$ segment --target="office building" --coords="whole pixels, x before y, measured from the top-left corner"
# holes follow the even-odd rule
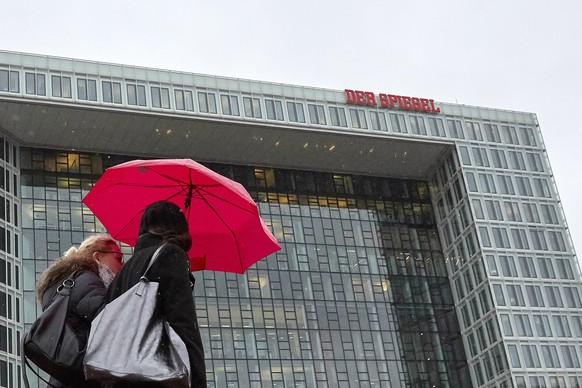
[[[400,96],[385,90],[332,90],[55,57],[0,51],[0,341],[0,387],[20,387],[19,338],[40,312],[33,291],[39,274],[69,246],[104,228],[80,201],[107,167],[136,158],[192,158],[243,184],[257,202],[262,216],[284,248],[253,266],[243,275],[205,271],[196,275],[196,300],[207,360],[209,387],[580,387],[582,383],[582,304],[578,264],[535,114],[438,102],[435,96]],[[132,248],[123,246],[127,258]]]

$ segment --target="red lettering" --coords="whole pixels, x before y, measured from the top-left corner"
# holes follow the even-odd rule
[[[398,101],[399,105],[400,105],[399,101],[400,97],[395,95],[388,95],[390,103],[390,107],[393,108],[395,103],[397,103]]]
[[[435,106],[435,102],[431,99],[415,97],[394,95],[382,93],[378,94],[378,99],[373,92],[345,89],[346,101],[348,103],[361,105],[378,106],[386,108],[393,108],[437,113],[441,112],[440,108]]]
[[[421,104],[419,98],[412,98],[412,108],[415,110],[422,110]]]
[[[388,96],[385,94],[379,94],[380,104],[383,107],[388,107],[390,103],[389,104]]]
[[[367,105],[376,106],[377,104],[376,102],[374,93],[370,92],[365,92],[367,99]]]
[[[354,90],[345,89],[346,101],[348,103],[356,103],[356,95]]]
[[[429,102],[431,106],[431,111],[435,113],[440,113],[440,108],[435,108],[434,101],[433,99],[430,99]]]
[[[428,99],[423,98],[421,99],[420,100],[422,106],[421,109],[425,111],[430,111],[429,103]]]

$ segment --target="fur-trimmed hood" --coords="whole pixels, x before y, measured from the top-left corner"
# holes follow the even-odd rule
[[[81,257],[74,255],[72,256],[66,256],[58,259],[54,262],[42,273],[37,284],[36,292],[38,300],[42,303],[43,297],[46,290],[57,282],[61,282],[68,276],[77,270],[89,270],[99,275],[99,270],[97,261],[91,257]]]

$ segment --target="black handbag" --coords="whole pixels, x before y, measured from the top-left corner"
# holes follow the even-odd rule
[[[41,369],[64,384],[73,385],[85,381],[82,368],[85,351],[85,344],[81,342],[66,320],[71,289],[75,284],[75,277],[79,271],[75,271],[58,287],[55,299],[40,315],[21,340],[21,352],[23,367],[23,376],[25,387],[29,386],[26,370],[26,365],[40,378],[48,384],[32,367],[28,362],[29,359]]]
[[[157,306],[159,283],[148,281],[147,272],[158,256],[165,244],[157,249],[152,257],[146,270],[138,283],[108,304],[94,320],[91,327],[84,363],[85,377],[90,380],[97,380],[104,383],[112,383],[120,381],[137,383],[142,382],[160,382],[166,387],[190,387],[190,365],[186,345],[159,313]]]

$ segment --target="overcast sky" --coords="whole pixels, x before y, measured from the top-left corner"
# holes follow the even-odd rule
[[[582,106],[582,21],[582,0],[566,0],[555,2],[534,0],[454,1],[348,1],[340,0],[248,1],[142,0],[61,1],[1,0],[0,49],[275,82],[342,90],[346,88],[433,98],[438,101],[530,112],[537,114],[572,236],[578,252],[582,252],[582,177],[581,171],[582,139],[580,113]]]

